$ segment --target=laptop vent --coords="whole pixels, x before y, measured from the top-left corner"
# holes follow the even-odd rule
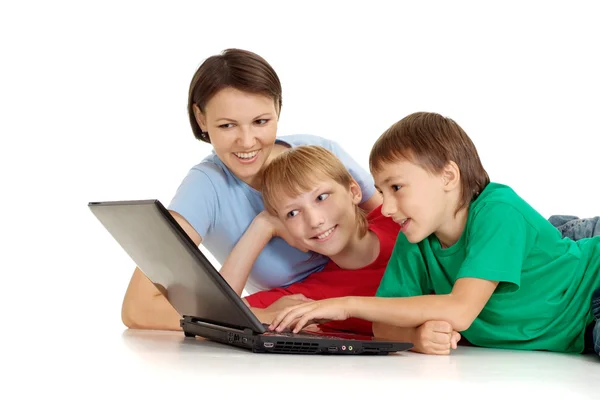
[[[307,354],[316,353],[319,351],[319,343],[299,342],[277,341],[275,345],[271,351],[274,352],[299,353],[303,353]]]

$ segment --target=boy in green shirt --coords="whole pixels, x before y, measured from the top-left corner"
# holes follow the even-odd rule
[[[600,236],[576,241],[563,237],[557,229],[507,186],[490,182],[473,143],[459,125],[450,119],[431,113],[415,113],[396,123],[379,138],[371,151],[370,164],[377,188],[383,195],[382,213],[400,223],[402,232],[399,236],[376,297],[348,297],[314,302],[287,308],[273,322],[272,329],[280,330],[293,323],[296,332],[309,322],[354,317],[372,321],[375,336],[397,340],[413,340],[416,327],[430,320],[446,321],[475,346],[579,353],[592,349],[600,355],[600,249]]]

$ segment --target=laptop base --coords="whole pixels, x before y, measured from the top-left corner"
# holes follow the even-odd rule
[[[250,350],[255,353],[288,354],[355,355],[387,355],[391,353],[408,350],[412,347],[412,343],[403,343],[372,340],[368,341],[352,339],[341,339],[331,332],[322,335],[314,333],[303,333],[286,335],[268,332],[260,334],[253,332],[249,329],[241,330],[214,325],[200,321],[192,317],[186,316],[179,321],[186,337],[200,336],[209,340]],[[349,337],[354,335],[344,334]]]

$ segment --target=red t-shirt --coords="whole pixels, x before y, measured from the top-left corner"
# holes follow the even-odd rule
[[[277,288],[256,293],[245,298],[252,307],[265,308],[283,296],[294,294],[302,294],[308,298],[315,300],[320,300],[329,298],[351,296],[375,296],[401,227],[391,219],[381,215],[381,206],[371,212],[367,217],[369,229],[377,235],[380,243],[380,253],[373,263],[357,270],[344,270],[337,266],[333,261],[329,261],[322,271],[312,273],[302,281],[293,284],[285,288]],[[364,334],[372,335],[372,322],[352,318],[345,321],[332,321],[320,326],[322,330],[331,329],[349,331]]]

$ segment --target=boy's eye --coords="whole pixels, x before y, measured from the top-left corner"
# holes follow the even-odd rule
[[[392,190],[396,192],[396,191],[400,190],[401,186],[399,185],[391,185]]]
[[[258,125],[262,125],[266,124],[269,120],[270,119],[260,119],[255,121],[255,123]]]
[[[217,126],[222,129],[226,129],[231,127],[234,125],[231,123],[226,123],[228,124],[224,124]]]
[[[322,201],[328,198],[329,194],[325,193],[321,194],[316,198],[321,201]]]
[[[287,213],[288,218],[289,217],[294,217],[296,214],[297,216],[298,210],[293,210]]]

